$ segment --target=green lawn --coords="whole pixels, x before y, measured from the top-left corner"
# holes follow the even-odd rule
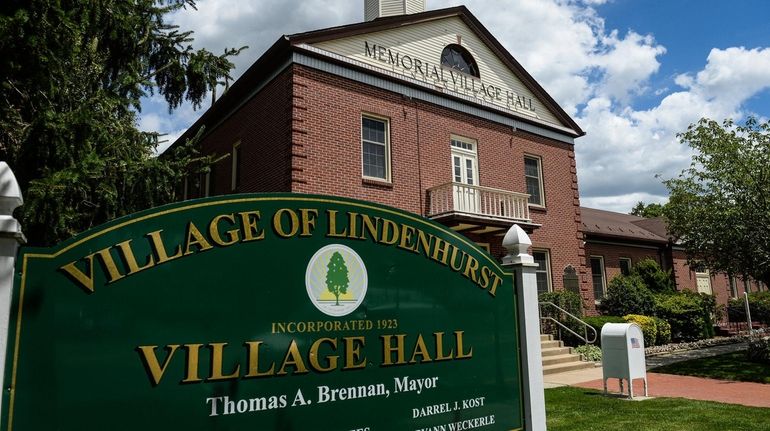
[[[692,360],[676,363],[651,370],[651,372],[704,377],[724,380],[741,381],[764,383],[770,383],[770,365],[747,361],[745,357],[745,351],[720,355],[712,357]]]
[[[547,417],[547,426],[549,431],[669,431],[737,430],[744,431],[770,431],[770,409],[743,406],[703,401],[696,401],[677,398],[658,398],[642,401],[633,401],[603,396],[601,392],[580,388],[562,387],[545,390]]]

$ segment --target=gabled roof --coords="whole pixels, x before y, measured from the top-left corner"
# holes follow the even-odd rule
[[[464,5],[450,8],[427,11],[421,13],[380,18],[371,21],[282,36],[251,66],[241,76],[176,142],[181,142],[192,137],[202,125],[206,125],[210,131],[252,97],[260,83],[280,71],[280,67],[290,61],[292,52],[301,50],[300,45],[314,43],[414,24],[451,17],[459,17],[480,38],[542,103],[565,125],[574,132],[575,137],[584,136],[585,132],[578,125],[514,58]]]
[[[655,221],[632,215],[607,211],[603,210],[581,207],[581,217],[584,233],[588,236],[630,240],[660,243],[668,243],[668,239],[664,230],[662,235],[647,229],[648,227],[658,231],[660,226],[660,221]],[[665,222],[662,227],[665,229]]]
[[[582,136],[586,134],[580,127],[501,44],[464,5],[450,8],[428,11],[420,13],[379,18],[371,21],[288,35],[287,38],[292,45],[305,44],[310,44],[385,30],[425,22],[454,17],[461,19],[495,54],[548,109],[564,124],[575,132],[576,136]]]

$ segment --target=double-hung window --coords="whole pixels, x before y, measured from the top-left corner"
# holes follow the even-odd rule
[[[388,120],[364,115],[362,118],[362,169],[363,177],[368,178],[385,181],[390,181],[390,159],[389,136],[389,124]]]
[[[545,206],[544,192],[542,170],[542,163],[541,158],[534,156],[524,156],[524,162],[526,186],[526,190],[529,195],[528,203],[531,205],[540,206]]]
[[[537,288],[538,294],[545,293],[551,291],[550,261],[549,256],[549,252],[546,250],[533,250],[532,254],[534,261],[538,266],[535,271],[536,275]]]
[[[603,257],[599,256],[590,256],[590,264],[592,275],[592,280],[595,300],[598,301],[604,297],[606,289],[604,261]]]

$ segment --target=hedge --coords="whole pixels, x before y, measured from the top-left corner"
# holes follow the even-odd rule
[[[595,329],[597,334],[597,338],[595,343],[597,346],[601,346],[601,330],[605,323],[627,323],[622,317],[614,316],[591,316],[589,317],[584,317],[583,320]]]
[[[656,345],[656,340],[658,331],[656,323],[654,318],[642,315],[630,314],[622,317],[627,323],[634,323],[640,326],[643,333],[645,347],[650,347]]]
[[[635,275],[625,276],[620,275],[612,279],[607,290],[607,295],[601,299],[599,310],[605,315],[621,316],[630,314],[653,315],[655,307],[654,296],[646,286],[641,278]]]

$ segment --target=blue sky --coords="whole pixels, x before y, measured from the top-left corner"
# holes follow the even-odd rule
[[[514,56],[588,133],[575,142],[582,205],[626,213],[637,201],[664,202],[668,196],[660,178],[672,178],[691,163],[690,149],[676,141],[676,134],[701,117],[742,119],[749,115],[770,118],[770,1],[744,0],[729,3],[713,0],[476,0],[463,2],[455,0],[427,0],[428,10],[465,4]],[[187,10],[172,17],[183,28],[195,31],[196,45],[220,53],[225,47],[250,46],[236,60],[235,78],[282,35],[362,21],[364,0],[198,0],[198,11]],[[146,99],[139,124],[143,129],[164,132],[173,141],[202,113],[186,105],[170,115],[161,99]]]

